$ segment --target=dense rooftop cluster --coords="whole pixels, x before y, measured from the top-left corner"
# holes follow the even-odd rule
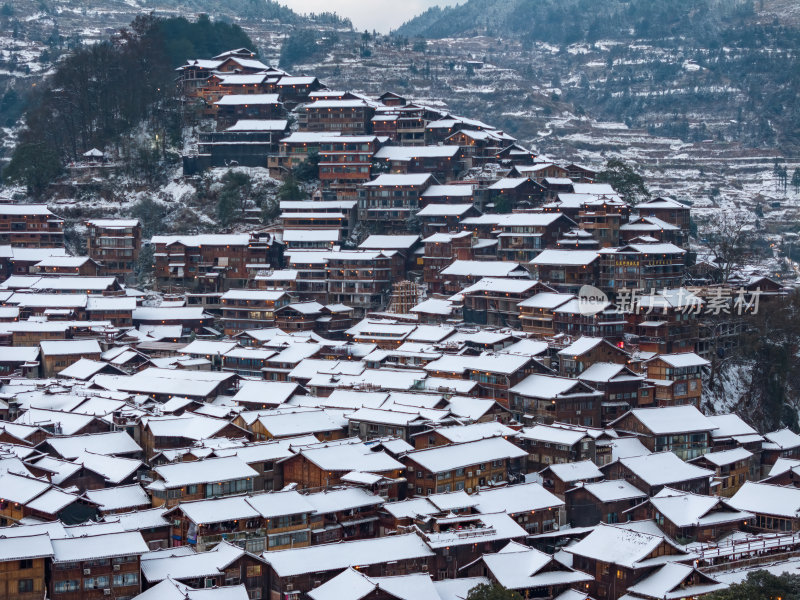
[[[530,597],[564,600],[678,600],[724,589],[718,572],[752,566],[797,549],[800,524],[800,436],[787,429],[759,433],[735,414],[703,415],[703,378],[711,348],[736,335],[738,315],[770,304],[784,292],[775,281],[738,274],[723,285],[715,282],[720,267],[712,258],[686,269],[689,207],[662,197],[632,207],[589,168],[543,161],[501,130],[387,93],[377,99],[327,89],[314,77],[294,77],[266,66],[242,49],[180,68],[185,94],[219,124],[184,161],[188,171],[236,161],[284,177],[316,155],[320,185],[312,200],[283,200],[279,224],[240,233],[153,236],[155,291],[131,286],[143,231],[136,219],[89,219],[86,257],[67,255],[62,220],[40,204],[0,205],[0,555],[0,595],[27,599],[120,598],[456,600],[480,583],[496,583]],[[106,156],[97,150],[85,158],[101,166]]]

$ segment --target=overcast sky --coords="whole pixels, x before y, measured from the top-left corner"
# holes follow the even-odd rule
[[[277,0],[300,14],[307,13],[335,12],[344,17],[350,18],[357,30],[376,30],[382,33],[386,33],[427,9],[436,5],[444,6],[462,3],[465,0]]]

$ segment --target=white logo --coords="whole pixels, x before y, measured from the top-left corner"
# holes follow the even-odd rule
[[[594,286],[588,285],[583,285],[580,289],[578,299],[579,310],[582,315],[594,315],[605,309],[609,304],[608,296],[601,290]]]

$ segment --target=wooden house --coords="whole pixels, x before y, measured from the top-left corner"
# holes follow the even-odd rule
[[[374,105],[360,98],[352,99],[318,99],[306,105],[299,116],[300,131],[315,132],[323,132],[338,131],[346,135],[365,135],[371,133],[371,120],[375,113]]]
[[[547,423],[555,421],[576,425],[591,426],[599,426],[601,422],[601,402],[604,394],[578,380],[544,374],[532,374],[509,390],[511,410],[519,420],[527,419]]]
[[[460,570],[471,576],[485,576],[505,589],[517,592],[522,597],[530,598],[553,599],[573,587],[581,587],[594,579],[590,575],[570,568],[559,562],[551,555],[512,540],[497,553],[485,553],[477,560],[460,568]]]
[[[535,255],[529,262],[534,277],[550,285],[559,292],[577,294],[582,286],[595,284],[598,280],[601,262],[599,253],[591,250],[573,250],[545,249]]]
[[[283,117],[285,110],[283,104],[280,100],[278,94],[228,94],[213,103],[218,130],[223,130],[232,126],[238,121],[244,119],[261,119],[268,120]]]
[[[3,537],[0,541],[0,585],[0,597],[24,600],[38,600],[46,596],[51,561],[53,556],[53,550],[49,535],[45,533],[40,533],[36,535],[13,537]]]
[[[596,482],[580,483],[564,491],[567,519],[573,527],[589,527],[602,523],[614,524],[631,520],[634,516],[628,511],[648,499],[646,494],[625,480],[613,480]]]
[[[434,553],[418,535],[412,533],[378,538],[312,546],[307,548],[298,548],[265,553],[263,557],[268,566],[270,586],[275,598],[300,594],[308,594],[336,576],[354,566],[358,566],[358,571],[370,577],[393,576],[429,571]]]
[[[139,531],[127,531],[118,533],[109,533],[52,540],[53,560],[48,592],[50,597],[64,598],[66,600],[97,600],[110,596],[112,588],[117,595],[136,596],[142,591],[142,582],[140,576],[141,555],[150,550]]]
[[[406,467],[409,493],[418,496],[430,495],[436,493],[465,490],[470,493],[484,487],[509,481],[509,462],[525,457],[526,453],[502,437],[495,437],[476,441],[418,450],[408,453],[401,458]]]
[[[688,562],[695,557],[664,537],[611,525],[601,524],[577,543],[566,549],[573,557],[572,567],[593,576],[594,580],[589,582],[587,591],[597,598],[616,600],[624,595],[628,589],[644,576],[650,574],[655,566],[667,560]]]
[[[650,454],[619,459],[600,467],[608,480],[626,480],[650,496],[654,495],[667,486],[680,491],[708,495],[710,490],[710,480],[715,472],[682,461],[673,452],[666,451]]]
[[[761,533],[778,533],[785,534],[800,531],[800,488],[748,481],[726,502],[733,508],[751,513],[755,516],[747,521],[748,528]]]
[[[63,220],[51,212],[45,204],[0,204],[0,244],[6,244],[16,247],[39,248],[64,248]]]
[[[108,275],[113,275],[122,279],[127,279],[133,275],[141,247],[142,240],[141,225],[138,219],[90,219],[85,222],[87,229],[87,255],[101,264],[101,274]]]
[[[702,380],[704,367],[710,364],[707,360],[692,352],[685,352],[677,354],[660,354],[644,362],[647,372],[647,379],[655,381],[655,404],[662,407],[688,405],[699,407],[702,394]]]
[[[629,511],[637,519],[653,519],[669,537],[683,544],[694,542],[715,542],[734,533],[744,530],[748,522],[752,521],[755,516],[752,512],[743,511],[733,507],[728,500],[723,498],[676,491],[665,487],[657,494]]]

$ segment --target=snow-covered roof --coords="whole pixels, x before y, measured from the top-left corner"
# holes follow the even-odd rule
[[[409,452],[405,457],[433,473],[440,473],[463,467],[499,460],[520,458],[528,454],[502,437],[493,437],[476,441],[437,447]]]
[[[701,432],[712,431],[715,426],[693,405],[683,405],[681,406],[674,406],[632,409],[629,413],[640,422],[651,432],[655,435],[663,435],[687,432]],[[615,423],[624,418],[623,414]]]
[[[514,279],[503,277],[484,277],[475,283],[463,289],[457,294],[449,299],[456,300],[459,296],[463,297],[464,295],[484,292],[523,294],[540,285],[539,281],[527,279]]]
[[[413,534],[397,535],[378,538],[328,544],[293,549],[264,552],[261,557],[269,564],[279,577],[297,576],[308,573],[329,571],[347,568],[351,566],[361,566],[398,561],[418,559],[431,557],[434,553],[418,535]]]
[[[678,559],[691,558],[688,554],[679,550],[662,537],[619,527],[608,525],[601,523],[587,536],[575,544],[564,549],[568,553],[630,568],[635,568],[653,563],[660,564]],[[648,560],[648,556],[663,543],[667,543],[675,548],[675,555],[664,555],[657,558]]]
[[[373,234],[368,236],[359,246],[359,248],[368,249],[408,249],[419,241],[419,236],[415,235],[377,235]]]
[[[531,297],[524,300],[516,305],[522,307],[548,309],[554,309],[565,304],[567,302],[576,298],[573,294],[550,292],[540,292]]]
[[[561,480],[568,483],[593,479],[601,479],[604,475],[595,464],[590,460],[583,460],[583,461],[553,464],[548,466],[543,470],[548,470]]]
[[[436,360],[429,362],[425,367],[425,371],[432,375],[439,373],[464,373],[468,371],[478,371],[507,374],[513,374],[527,365],[532,357],[503,354],[497,354],[484,354],[479,356],[446,354]]]
[[[604,338],[596,337],[582,336],[575,341],[558,352],[559,356],[580,356],[602,344],[607,343]]]
[[[105,368],[110,364],[102,361],[97,361],[85,358],[82,358],[71,365],[59,372],[58,375],[62,377],[84,380],[88,379]]]
[[[39,533],[41,534],[8,538],[0,535],[0,563],[40,558],[52,558],[54,553],[50,538],[47,533]]]
[[[649,500],[652,506],[665,518],[680,528],[695,527],[712,527],[731,522],[744,521],[753,517],[753,513],[738,510],[732,507],[727,500],[718,497],[696,494],[665,488]]]
[[[466,578],[450,579],[445,579],[434,582],[434,586],[439,596],[440,600],[463,600],[468,597],[470,591],[476,587],[483,584],[490,585],[491,583],[487,577],[467,577]]]
[[[237,456],[212,458],[190,462],[186,462],[162,465],[154,468],[154,470],[164,482],[166,488],[173,488],[205,483],[212,481],[216,482],[250,478],[255,478],[259,474]]]
[[[272,405],[278,405],[284,403],[299,389],[299,385],[293,382],[265,381],[246,381],[241,384],[239,391],[233,396],[232,401],[237,402],[258,403]]]
[[[696,598],[728,588],[728,584],[719,582],[689,565],[672,562],[664,565],[657,570],[643,578],[628,588],[628,593],[622,597],[628,600],[635,598],[649,598],[655,600],[677,600],[688,597]],[[692,583],[695,576],[699,577],[702,582]]]
[[[634,374],[628,370],[626,366],[614,363],[602,362],[598,362],[591,365],[577,376],[580,380],[592,383],[604,383],[612,380],[619,381],[627,381],[644,380],[643,376]]]
[[[758,432],[752,427],[743,421],[741,417],[733,413],[720,415],[710,415],[706,417],[708,421],[716,427],[712,432],[712,437],[716,439],[719,438],[758,435]]]
[[[520,439],[530,440],[567,446],[571,446],[586,438],[587,434],[584,430],[561,427],[555,427],[543,424],[537,424],[531,427],[527,427],[522,429],[519,434]]]
[[[332,471],[342,471],[349,472],[353,470],[358,470],[375,473],[379,473],[404,469],[404,465],[393,458],[385,452],[374,452],[356,438],[352,443],[339,443],[318,447],[306,448],[300,451],[303,456],[323,470]]]
[[[766,449],[772,450],[776,449],[783,450],[794,448],[800,446],[800,436],[787,428],[767,433],[764,436],[767,441],[763,443],[763,448]]]
[[[150,506],[150,498],[144,490],[139,484],[133,484],[131,485],[91,490],[87,490],[85,494],[88,499],[97,504],[102,511],[109,512],[116,511],[126,508],[138,508]]]
[[[501,436],[507,439],[510,437],[516,437],[517,432],[509,427],[499,422],[480,422],[467,425],[461,425],[437,428],[435,431],[440,435],[452,443],[459,443],[470,442],[482,439]]]
[[[529,263],[533,265],[553,265],[558,266],[562,265],[575,266],[584,266],[592,263],[600,257],[599,253],[594,251],[584,250],[573,250],[545,249]]]
[[[489,513],[505,511],[509,514],[513,514],[564,506],[563,501],[548,491],[540,484],[536,482],[509,486],[493,489],[483,490],[472,496],[480,513]]]
[[[702,458],[717,466],[729,465],[741,461],[747,460],[754,455],[744,448],[733,448],[733,449],[711,452],[704,454]]]
[[[193,588],[172,579],[165,579],[136,596],[136,600],[249,600],[248,591],[244,584],[232,585],[210,588]]]
[[[683,461],[676,455],[668,451],[641,456],[622,458],[618,461],[630,470],[647,484],[652,486],[669,484],[694,479],[714,476],[714,471],[698,467]]]
[[[454,145],[432,145],[428,146],[384,146],[375,153],[374,158],[395,161],[409,161],[421,158],[450,158],[456,155],[460,150],[460,146]]]
[[[553,555],[516,543],[511,542],[497,553],[483,555],[481,559],[495,580],[506,589],[527,591],[532,588],[546,588],[550,586],[568,586],[593,581],[593,577],[582,572],[573,570],[556,562]]]
[[[681,209],[690,210],[688,206],[670,198],[659,197],[650,200],[646,200],[637,204],[637,208],[640,212],[643,208],[670,209]]]
[[[621,458],[626,458],[634,456],[641,456],[653,453],[648,448],[644,446],[638,437],[621,437],[609,441],[608,444],[611,448],[612,452],[612,462]]]
[[[693,352],[684,352],[686,353],[668,354],[660,354],[646,362],[659,359],[665,362],[674,368],[684,368],[698,366],[705,366],[710,364],[710,362]]]
[[[306,106],[307,109],[332,108],[356,108],[367,107],[369,104],[363,99],[355,98],[357,99],[334,99],[318,100]]]
[[[126,431],[112,431],[106,432],[73,436],[55,436],[47,438],[47,442],[59,456],[69,459],[73,459],[88,451],[97,454],[115,455],[137,453],[143,450]]]
[[[434,197],[451,196],[468,197],[472,196],[474,189],[472,185],[460,184],[450,184],[448,185],[431,185],[422,195],[422,197]]]
[[[381,174],[375,179],[361,185],[364,187],[399,186],[411,186],[413,187],[422,186],[434,180],[433,176],[429,173],[405,173],[401,174]]]
[[[61,563],[78,562],[130,555],[140,555],[146,553],[149,549],[141,533],[137,531],[111,533],[99,535],[52,540],[52,544],[54,556],[54,562]]]
[[[189,579],[215,576],[224,573],[225,568],[243,555],[246,551],[224,540],[210,551],[201,553],[183,554],[177,556],[153,554],[143,556],[141,563],[142,574],[147,581],[152,583],[170,578],[175,579]]]
[[[42,354],[46,356],[73,355],[101,354],[101,349],[96,339],[88,339],[86,340],[42,340],[40,343]]]
[[[102,228],[130,228],[138,226],[140,223],[138,219],[86,219],[87,224]]]
[[[461,216],[474,208],[474,204],[468,203],[466,204],[429,204],[417,213],[417,217],[434,217],[457,216]]]
[[[356,487],[329,490],[310,494],[304,496],[304,502],[311,506],[313,512],[320,515],[360,508],[371,507],[384,504],[385,500],[381,497],[362,488]]]
[[[231,94],[224,96],[214,103],[218,106],[235,106],[258,105],[263,105],[280,104],[279,98],[279,94]]]
[[[317,242],[334,243],[340,240],[341,232],[339,229],[286,229],[283,233],[283,238],[284,242]]]
[[[351,567],[308,593],[309,597],[313,600],[360,600],[374,593],[379,597],[383,594],[389,597],[399,600],[441,600],[438,594],[430,575],[426,573],[420,573],[383,577],[370,577]]]
[[[410,309],[412,313],[432,314],[443,315],[450,315],[454,310],[453,303],[449,300],[430,298],[423,301]]]
[[[63,268],[78,268],[93,260],[86,256],[50,256],[36,263],[35,267],[40,268],[54,267]]]
[[[583,483],[578,486],[596,497],[599,501],[604,503],[630,499],[642,499],[647,498],[647,494],[637,488],[627,481],[623,480],[610,480],[597,482]]]
[[[0,215],[8,215],[12,216],[23,215],[53,215],[53,213],[48,209],[46,204],[0,204]]]
[[[440,272],[443,277],[454,276],[495,277],[509,277],[520,268],[519,264],[515,262],[505,261],[485,261],[463,260],[456,260]]]
[[[332,412],[325,410],[305,410],[296,412],[286,412],[264,413],[257,420],[273,437],[287,437],[310,433],[319,433],[343,430],[346,425],[345,421]]]
[[[576,379],[556,376],[536,374],[531,374],[510,389],[510,393],[533,398],[554,399],[576,393],[584,395],[592,394],[599,395],[603,393],[587,389],[587,386]]]

